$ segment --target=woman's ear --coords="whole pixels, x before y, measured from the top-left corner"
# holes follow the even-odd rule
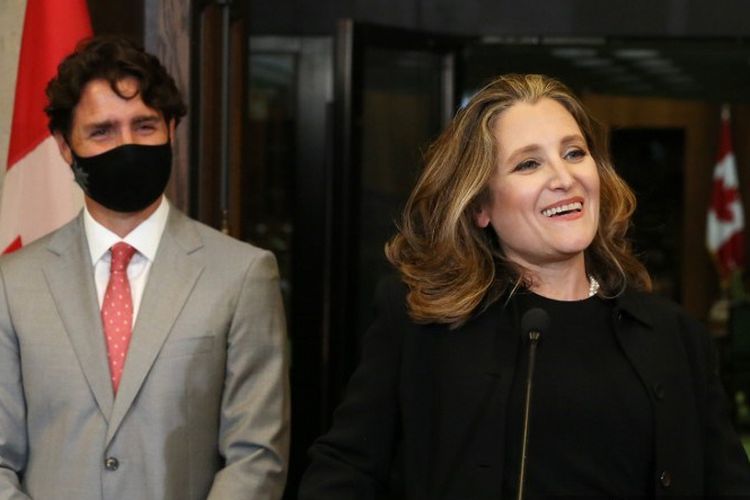
[[[474,213],[474,221],[477,226],[482,229],[486,228],[490,222],[490,216],[489,211],[485,205],[476,209]]]

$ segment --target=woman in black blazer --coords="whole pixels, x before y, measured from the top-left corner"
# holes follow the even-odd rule
[[[539,75],[505,75],[490,83],[472,98],[430,149],[425,168],[407,204],[399,232],[385,249],[399,276],[383,283],[377,294],[378,317],[366,335],[362,360],[335,415],[333,428],[311,447],[311,463],[300,488],[300,500],[371,499],[478,500],[516,497],[521,488],[526,498],[562,496],[634,497],[750,495],[750,465],[728,419],[710,339],[703,329],[675,306],[648,293],[651,283],[645,268],[634,257],[625,236],[635,204],[634,195],[614,171],[598,128],[569,89],[555,80]],[[528,324],[531,309],[542,309],[542,323]],[[526,412],[527,375],[533,372],[533,392]],[[541,332],[540,340],[529,341],[528,332]]]

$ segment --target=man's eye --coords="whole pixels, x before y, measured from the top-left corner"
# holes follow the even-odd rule
[[[90,137],[100,137],[106,135],[108,131],[107,129],[95,129],[90,133]]]

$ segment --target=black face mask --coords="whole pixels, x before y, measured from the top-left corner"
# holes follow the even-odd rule
[[[162,145],[148,145],[126,144],[95,156],[81,157],[71,150],[74,160],[72,167],[75,179],[86,195],[106,208],[119,212],[137,212],[149,206],[163,193],[169,179],[171,171],[172,155],[171,144],[168,142]]]

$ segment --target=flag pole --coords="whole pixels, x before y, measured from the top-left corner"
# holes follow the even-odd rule
[[[713,258],[718,273],[722,298],[734,301],[745,299],[743,272],[745,260],[744,233],[744,210],[741,199],[736,161],[733,151],[731,132],[731,115],[729,103],[724,103],[721,108],[721,120],[717,159],[713,170],[711,199],[708,209],[706,231],[706,241],[707,247]]]

